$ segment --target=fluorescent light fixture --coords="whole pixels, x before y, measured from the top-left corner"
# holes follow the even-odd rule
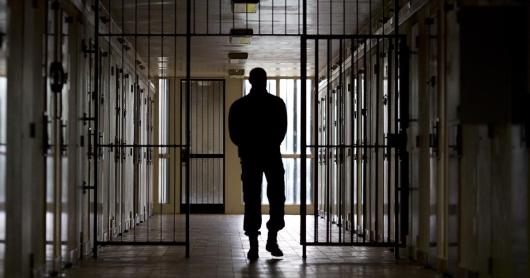
[[[253,34],[253,29],[231,29],[230,34],[230,43],[232,44],[243,45],[247,45],[251,43],[251,38]]]
[[[228,54],[229,62],[232,64],[240,64],[244,62],[244,61],[248,59],[248,53],[244,52],[233,52]]]
[[[257,7],[258,2],[259,4],[259,0],[232,0],[232,7],[233,13],[256,13]]]
[[[228,72],[230,78],[244,78],[244,69],[229,69]]]

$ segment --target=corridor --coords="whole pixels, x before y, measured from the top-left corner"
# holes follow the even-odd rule
[[[0,277],[411,277],[498,278],[529,277],[530,253],[530,160],[530,3],[525,0],[0,0]]]

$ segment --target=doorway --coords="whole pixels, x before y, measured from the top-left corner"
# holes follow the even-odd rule
[[[224,140],[225,120],[225,79],[193,79],[190,83],[190,109],[189,113],[191,124],[189,163],[190,171],[190,213],[224,213],[225,203],[224,197],[225,185],[224,179],[225,167],[225,144]],[[181,198],[181,211],[186,213],[187,209],[185,198]],[[186,92],[186,80],[181,80],[181,92]],[[181,187],[181,196],[186,196],[185,187]],[[182,107],[181,111],[185,111],[186,107]],[[185,96],[181,93],[181,99]]]

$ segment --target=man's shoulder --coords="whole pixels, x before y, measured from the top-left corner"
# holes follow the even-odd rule
[[[268,100],[270,101],[277,102],[283,102],[283,99],[273,94],[267,92],[267,93],[262,95],[262,97],[263,97]]]
[[[243,96],[232,103],[231,108],[236,108],[240,106],[246,102],[247,102],[247,101],[246,97],[248,96]]]
[[[278,105],[285,105],[284,100],[280,97],[275,95],[269,94],[270,95],[273,102]]]

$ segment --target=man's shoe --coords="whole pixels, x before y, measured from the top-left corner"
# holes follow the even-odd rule
[[[251,235],[253,236],[249,236],[250,248],[247,254],[247,258],[250,260],[255,260],[259,258],[259,246],[258,242],[257,235]]]
[[[266,250],[270,252],[271,254],[272,255],[278,257],[283,256],[283,253],[279,247],[277,243],[278,242],[271,242],[267,241],[266,248]]]
[[[259,259],[258,248],[250,248],[247,254],[247,258],[252,261],[255,260]]]

